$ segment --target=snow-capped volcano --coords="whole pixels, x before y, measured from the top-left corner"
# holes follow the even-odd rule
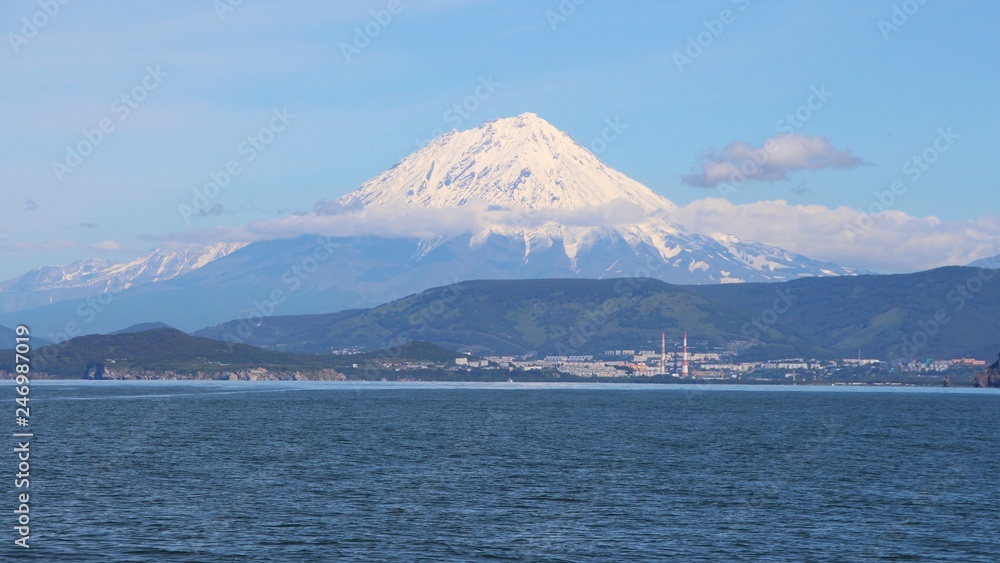
[[[324,313],[376,306],[410,294],[461,281],[477,279],[604,278],[625,277],[656,278],[673,283],[698,284],[785,280],[798,277],[853,274],[849,269],[723,234],[698,234],[671,221],[676,204],[601,162],[595,155],[539,117],[527,114],[488,122],[473,130],[445,134],[333,203],[319,202],[315,214],[286,221],[306,226],[290,230],[300,236],[260,241],[220,258],[233,248],[171,256],[161,253],[120,266],[94,260],[58,269],[37,271],[5,287],[75,287],[70,290],[83,292],[132,285],[114,296],[114,304],[83,320],[85,331],[115,330],[139,323],[159,321],[187,331],[238,318],[249,321],[260,316]],[[76,301],[63,302],[0,317],[0,324],[29,321],[58,332],[70,317],[80,319]],[[51,297],[45,290],[11,293],[0,288],[0,300],[23,295]]]
[[[676,208],[675,204],[618,171],[606,166],[592,153],[575,142],[566,134],[531,112],[512,118],[498,119],[471,130],[447,133],[345,196],[338,202],[347,207],[372,205],[441,208],[460,206],[475,202],[529,209],[577,209],[607,204],[617,200],[625,200],[649,211]]]
[[[559,247],[577,275],[615,276],[632,274],[625,265],[632,257],[649,255],[671,266],[659,276],[668,281],[705,283],[782,280],[801,276],[852,274],[852,270],[802,257],[771,246],[742,241],[728,234],[700,235],[668,220],[677,205],[649,188],[602,163],[598,157],[536,114],[527,113],[484,123],[474,130],[448,132],[337,201],[339,207],[350,209],[382,207],[444,209],[465,207],[484,216],[478,231],[469,233],[469,247],[484,246],[496,237],[523,245],[525,264],[540,252]],[[425,255],[455,236],[427,238],[421,246]],[[628,256],[617,256],[601,250],[610,246],[615,254],[626,250]]]

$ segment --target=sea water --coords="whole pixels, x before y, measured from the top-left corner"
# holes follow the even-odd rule
[[[0,558],[78,561],[593,560],[913,560],[994,561],[1000,559],[1000,393],[991,390],[619,385],[176,382],[35,382],[31,391],[30,548],[17,547],[16,438],[0,460],[3,482]],[[4,385],[2,404],[8,405],[10,431],[15,433],[13,385]]]

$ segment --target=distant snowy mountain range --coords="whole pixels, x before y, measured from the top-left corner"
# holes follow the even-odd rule
[[[66,267],[38,269],[0,286],[3,311],[18,311],[55,331],[80,315],[71,299],[120,287],[114,305],[86,317],[85,332],[114,330],[142,322],[160,321],[188,331],[240,317],[326,312],[375,305],[432,287],[469,279],[654,277],[673,283],[707,284],[790,280],[798,277],[851,275],[862,272],[721,233],[697,234],[670,220],[676,204],[601,162],[596,156],[537,115],[527,113],[511,118],[497,119],[472,130],[448,132],[338,200],[319,203],[311,219],[324,239],[309,235],[237,245],[214,245],[173,253],[158,252],[124,265],[89,259]],[[319,246],[326,257],[306,271],[301,267],[313,260]],[[327,229],[340,226],[334,237]]]
[[[48,266],[32,270],[19,277],[0,283],[0,311],[11,312],[50,304],[62,300],[89,296],[107,292],[117,292],[139,285],[164,281],[192,271],[245,246],[245,243],[219,243],[207,245],[194,245],[175,251],[152,249],[149,254],[127,263],[122,263],[96,258],[82,260],[61,266]]]

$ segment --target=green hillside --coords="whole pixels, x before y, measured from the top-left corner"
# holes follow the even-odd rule
[[[865,357],[959,358],[993,359],[1000,348],[1000,278],[994,271],[952,266],[914,274],[800,279],[784,283],[677,286],[651,279],[470,281],[433,289],[368,310],[347,311],[335,314],[269,318],[254,324],[246,343],[302,352],[320,352],[349,347],[373,350],[400,336],[432,342],[444,347],[482,354],[593,354],[608,349],[658,348],[660,330],[665,330],[669,339],[678,339],[686,329],[692,338],[714,345],[733,340],[751,340],[758,345],[744,356],[755,359],[802,356],[822,358],[853,357],[860,351]],[[196,333],[209,338],[227,339],[238,333],[240,322],[234,321]]]
[[[227,343],[188,335],[174,329],[155,329],[146,331],[115,334],[82,336],[59,344],[37,348],[31,354],[33,370],[67,378],[78,378],[100,366],[143,371],[210,372],[260,368],[276,371],[303,372],[315,372],[326,369],[345,370],[356,364],[364,367],[371,362],[396,361],[450,363],[456,358],[456,353],[425,342],[409,342],[388,350],[348,356],[279,352],[270,351],[247,345]],[[7,350],[0,361],[0,370],[12,371],[13,353]]]
[[[372,376],[388,362],[417,362],[452,363],[457,350],[482,356],[492,354],[587,355],[610,349],[658,349],[661,329],[673,340],[687,331],[691,339],[713,346],[741,339],[755,344],[742,355],[745,360],[804,356],[818,358],[853,357],[860,351],[864,357],[952,358],[969,357],[993,361],[1000,346],[1000,276],[995,271],[956,267],[903,275],[803,279],[779,284],[744,284],[701,286],[677,286],[650,279],[469,281],[430,290],[371,309],[346,311],[333,314],[266,318],[249,326],[239,320],[206,329],[193,336],[169,328],[79,337],[58,345],[37,347],[33,353],[33,368],[63,377],[80,377],[102,366],[145,371],[218,372],[255,368],[308,374],[327,369]],[[0,358],[0,370],[10,370],[14,355],[9,351]],[[366,350],[364,354],[334,355],[331,350]],[[232,343],[233,335],[242,335],[246,343]]]
[[[790,297],[793,305],[777,317],[777,323],[801,335],[817,346],[848,357],[855,356],[860,348],[863,355],[887,358],[893,355],[910,355],[941,358],[961,357],[994,358],[1000,347],[1000,277],[996,271],[962,267],[948,267],[912,274],[801,279],[779,284],[744,284],[736,286],[699,286],[690,288],[692,292],[717,302],[752,311],[764,311],[773,306],[779,290]]]
[[[416,294],[373,309],[343,314],[269,318],[254,326],[249,344],[273,345],[281,339],[289,349],[314,352],[346,347],[377,348],[399,336],[428,341],[450,349],[470,351],[477,354],[523,354],[531,352],[563,355],[588,354],[607,349],[658,347],[661,329],[672,339],[680,338],[684,330],[713,345],[746,338],[744,331],[753,318],[744,310],[699,296],[686,287],[671,285],[657,280],[632,278],[600,280],[513,280],[464,282]],[[761,335],[762,340],[789,349],[823,353],[793,331],[775,325]],[[196,333],[210,338],[227,339],[240,332],[238,320]]]
[[[0,349],[12,349],[16,343],[16,330],[0,325]],[[33,334],[29,337],[35,346],[43,346],[51,343],[51,341],[45,338]]]

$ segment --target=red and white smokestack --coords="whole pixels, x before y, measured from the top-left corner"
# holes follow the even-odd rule
[[[661,353],[660,370],[660,374],[666,374],[665,361],[666,361],[665,356],[665,330],[661,334]]]
[[[687,343],[687,334],[685,330],[683,338],[683,348],[682,371],[681,376],[686,379],[689,375],[689,361]]]

